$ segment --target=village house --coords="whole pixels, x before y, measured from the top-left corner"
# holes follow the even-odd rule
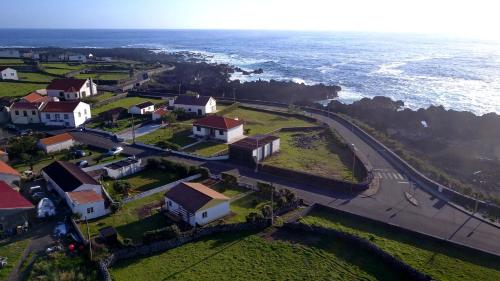
[[[152,114],[152,121],[162,120],[161,119],[161,118],[169,113],[167,109],[163,107],[156,109]]]
[[[169,213],[179,218],[193,226],[199,225],[203,225],[226,216],[230,213],[230,199],[224,195],[200,183],[184,182],[175,186],[165,193],[165,210]]]
[[[17,171],[9,165],[2,161],[0,161],[0,180],[6,182],[11,185],[19,185],[20,181],[20,175],[18,171]]]
[[[207,114],[214,113],[216,112],[216,100],[213,98],[208,96],[192,95],[184,95],[176,97],[173,101],[171,105],[176,109],[184,109],[186,112],[198,115],[199,116],[203,116]]]
[[[11,122],[15,124],[35,124],[41,122],[39,110],[43,107],[43,103],[39,102],[31,102],[21,101],[12,103],[10,107],[9,107]]]
[[[125,177],[136,173],[142,170],[143,168],[141,165],[142,161],[140,160],[142,159],[128,158],[107,165],[103,168],[105,169],[108,176],[114,179],[117,179]]]
[[[66,79],[54,79],[47,87],[47,95],[51,97],[55,97],[66,100],[77,100],[96,95],[97,93],[97,85],[90,79],[78,79],[68,78]]]
[[[0,58],[20,58],[21,56],[20,52],[18,50],[6,49],[0,49]]]
[[[80,54],[71,54],[67,56],[67,60],[71,62],[77,62],[86,63],[87,61],[88,60],[86,55]]]
[[[197,120],[193,122],[193,136],[200,137],[222,141],[226,143],[231,143],[240,139],[244,137],[243,122],[237,119],[233,119],[221,116],[211,115]]]
[[[255,135],[257,136],[247,137],[235,142],[229,145],[229,155],[231,160],[237,162],[248,164],[253,164],[256,162],[262,161],[276,153],[280,150],[280,138],[275,136],[269,135]]]
[[[0,232],[6,232],[15,231],[16,227],[21,226],[26,226],[31,219],[33,218],[35,210],[35,206],[29,201],[25,198],[17,191],[12,188],[9,184],[4,181],[0,181]]]
[[[76,142],[73,136],[69,133],[65,133],[57,135],[41,139],[38,141],[37,146],[42,149],[46,153],[51,153],[61,151],[66,149],[70,149],[72,147],[76,144]]]
[[[51,101],[58,101],[60,100],[56,97],[50,97],[39,94],[41,93],[35,92],[33,92],[23,97],[22,100],[23,101],[31,103],[41,103]]]
[[[109,204],[103,195],[102,187],[97,181],[74,164],[69,162],[56,161],[42,169],[42,176],[47,182],[48,189],[56,192],[62,198],[63,198],[74,214],[81,214],[82,218],[91,219],[103,216],[110,213]]]
[[[83,124],[89,119],[91,118],[91,112],[89,104],[79,101],[70,101],[52,102],[52,101],[44,104],[41,110],[41,122],[48,126],[56,126],[73,127],[77,127]]]
[[[128,111],[131,114],[143,115],[154,112],[154,105],[152,102],[148,101],[141,103],[131,106]]]
[[[2,80],[19,80],[17,72],[18,71],[14,69],[9,67],[0,67],[0,76]]]

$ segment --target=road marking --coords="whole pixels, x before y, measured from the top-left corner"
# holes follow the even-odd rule
[[[398,178],[399,176],[399,179],[404,180],[403,176],[401,174],[398,173],[396,174]]]
[[[400,181],[397,183],[404,184],[411,184],[409,182],[405,181]]]

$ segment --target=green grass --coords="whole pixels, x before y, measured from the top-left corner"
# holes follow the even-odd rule
[[[7,257],[7,266],[0,269],[0,280],[6,280],[10,273],[13,269],[18,263],[23,253],[30,240],[26,239],[6,244],[0,244],[0,257]]]
[[[67,280],[78,281],[93,281],[100,280],[98,271],[95,265],[90,263],[82,254],[71,256],[67,255],[63,252],[58,252],[50,255],[41,255],[36,259],[31,271],[27,273],[26,280],[34,280],[57,281]]]
[[[352,153],[347,149],[338,146],[325,131],[315,131],[311,132],[285,132],[279,133],[280,139],[280,152],[265,160],[264,163],[268,165],[276,166],[309,173],[351,181],[352,179]]]
[[[90,78],[98,80],[108,80],[112,81],[125,79],[129,78],[129,74],[125,72],[106,72],[102,73],[92,73],[84,74],[86,73],[79,74],[73,77],[76,78],[83,79]]]
[[[96,128],[110,132],[111,132],[115,133],[123,131],[127,129],[131,129],[132,123],[132,117],[130,116],[128,117],[122,118],[117,120],[115,124],[112,126],[107,125],[103,122],[97,119],[87,124],[86,127],[91,128]],[[143,122],[148,121],[152,118],[149,116],[134,116],[133,120],[136,126],[137,125]]]
[[[99,102],[110,98],[114,96],[114,93],[110,92],[102,91],[103,92],[99,92],[99,94],[95,96],[91,96],[93,97],[89,98],[95,102]]]
[[[19,80],[23,81],[38,82],[50,82],[54,79],[56,78],[56,77],[41,73],[33,72],[18,72],[18,74]]]
[[[86,67],[86,65],[71,65],[64,63],[42,63],[42,66],[46,68],[53,68],[70,70],[70,71],[82,69]]]
[[[4,59],[0,59],[0,65],[15,65],[24,64],[24,61],[21,59],[10,59],[6,58]]]
[[[157,130],[151,133],[138,137],[136,141],[142,142],[147,144],[156,145],[160,141],[166,141],[177,144],[182,147],[196,142],[196,139],[189,137],[192,133],[192,125],[184,123],[177,123]]]
[[[399,258],[411,266],[428,274],[436,280],[500,280],[500,260],[496,259],[470,251],[424,239],[384,228],[381,226],[359,221],[353,218],[338,215],[325,211],[314,211],[301,220],[303,222],[328,227],[351,233],[370,240],[387,252]]]
[[[126,260],[119,262],[110,269],[113,279],[117,281],[124,281],[147,280],[151,281],[178,280],[229,280],[234,281],[263,280],[402,280],[386,269],[382,263],[365,252],[359,251],[353,252],[349,246],[340,242],[328,240],[323,237],[307,245],[291,243],[283,240],[266,240],[258,235],[245,232],[237,232],[214,235],[164,252],[160,254],[138,259]]]
[[[259,134],[263,134],[268,133],[275,130],[283,127],[306,126],[314,126],[317,124],[294,117],[288,117],[275,114],[267,113],[249,109],[238,108],[232,111],[225,115],[227,117],[234,118],[236,117],[245,122],[244,129],[250,129],[249,133],[250,135]]]
[[[226,219],[226,221],[231,222],[246,222],[246,216],[251,213],[254,212],[261,214],[261,208],[267,204],[270,204],[270,198],[263,198],[255,193],[252,193],[230,203],[230,208],[234,215]]]
[[[209,187],[227,196],[228,197],[232,198],[241,194],[249,191],[248,189],[241,187],[237,186],[233,186],[227,185],[221,182],[218,183],[212,186]]]
[[[194,154],[206,157],[209,157],[220,152],[228,149],[228,145],[224,143],[206,141],[206,142],[199,143],[186,149],[185,151]]]
[[[19,97],[24,96],[36,90],[41,89],[45,89],[47,85],[46,84],[24,83],[2,82],[0,82],[0,97]]]
[[[106,217],[89,222],[89,228],[91,237],[98,235],[98,229],[107,226],[113,226],[117,231],[119,235],[122,239],[127,238],[131,238],[136,242],[140,242],[142,238],[142,234],[146,231],[153,230],[167,226],[167,219],[161,213],[154,213],[145,217],[140,217],[139,212],[145,205],[157,203],[164,200],[164,193],[162,192],[123,205],[119,211]],[[85,225],[81,223],[80,228],[85,235],[88,233]]]
[[[132,106],[146,101],[150,101],[156,104],[157,103],[161,103],[165,101],[158,99],[150,99],[138,97],[127,97],[99,107],[93,108],[92,111],[93,116],[97,116],[98,114],[108,110],[111,109],[118,107],[122,107],[127,109]]]

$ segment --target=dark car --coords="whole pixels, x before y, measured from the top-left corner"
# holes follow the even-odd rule
[[[75,150],[72,152],[73,154],[76,158],[85,157],[87,155],[85,151],[83,150]]]

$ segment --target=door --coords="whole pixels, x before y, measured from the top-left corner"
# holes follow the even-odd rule
[[[199,116],[203,115],[202,114],[202,110],[201,109],[197,109],[199,110],[197,111]]]

